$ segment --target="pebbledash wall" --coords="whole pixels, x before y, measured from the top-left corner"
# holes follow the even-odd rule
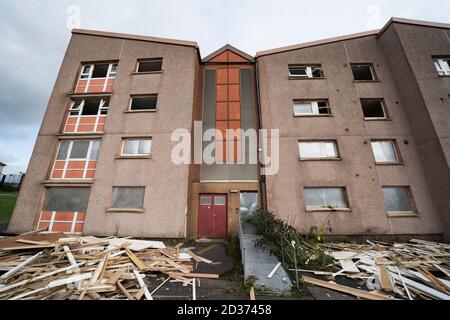
[[[18,233],[52,225],[56,232],[59,217],[71,219],[72,229],[86,234],[176,238],[197,236],[199,197],[203,194],[227,195],[227,231],[230,236],[237,236],[241,192],[258,192],[267,208],[302,232],[308,232],[312,226],[325,226],[330,236],[415,236],[448,241],[450,234],[450,77],[440,76],[433,63],[434,57],[450,58],[450,25],[393,18],[380,30],[259,52],[254,58],[227,44],[202,60],[196,42],[83,30],[74,30],[51,97],[8,231]],[[259,176],[259,165],[244,164],[222,165],[174,165],[171,159],[173,129],[184,128],[193,131],[194,121],[203,121],[204,128],[223,128],[225,121],[232,127],[280,130],[280,166],[277,175]],[[109,99],[109,107],[103,128],[91,133],[64,132],[71,100],[92,98]],[[49,187],[84,187],[90,190],[86,211],[75,217],[73,212],[43,212]],[[83,163],[59,163],[68,179],[55,179],[55,161],[60,141],[99,140],[98,156]],[[342,211],[334,209],[309,210],[305,202],[305,189],[314,187],[344,187],[349,207]],[[84,64],[104,63],[117,64],[117,73],[112,72],[111,93],[107,83],[100,92],[75,92]],[[339,159],[310,161],[300,160],[298,141],[337,141]],[[382,187],[408,187],[414,212],[406,215],[388,215]],[[143,209],[113,209],[113,187],[145,187]],[[376,164],[370,144],[375,140],[394,140],[401,159],[400,164]],[[294,100],[328,100],[331,115],[324,117],[295,117],[293,110]],[[121,156],[122,140],[133,137],[151,139],[151,155],[136,158]],[[389,118],[368,121],[363,114],[360,99],[382,99]],[[157,107],[151,112],[129,112],[131,96],[157,94]],[[321,65],[324,75],[319,79],[289,77],[289,65]],[[354,81],[351,64],[372,64],[378,81],[364,82]],[[136,73],[137,60],[162,58],[162,72]],[[86,165],[84,178],[70,178],[74,167]],[[227,116],[218,116],[225,104],[229,107]]]

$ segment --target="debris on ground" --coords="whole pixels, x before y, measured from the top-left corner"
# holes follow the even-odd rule
[[[440,300],[450,300],[450,245],[446,244],[422,240],[413,239],[406,243],[398,243],[390,244],[382,242],[369,241],[365,244],[335,243],[318,243],[314,246],[333,257],[336,262],[335,267],[337,272],[325,272],[321,270],[296,270],[299,272],[326,278],[327,281],[303,275],[303,281],[307,283],[352,295],[360,298],[373,300],[386,299],[427,300],[431,299]],[[369,291],[355,288],[351,286],[336,283],[337,277],[343,277],[360,287],[365,286]]]
[[[196,298],[195,282],[201,279],[217,279],[219,274],[194,273],[194,264],[212,262],[191,251],[183,252],[182,244],[172,247],[166,247],[163,242],[110,237],[104,238],[89,236],[70,237],[60,233],[49,233],[36,231],[13,237],[0,238],[0,299],[5,300],[121,300],[153,300],[153,295],[163,287],[175,282],[180,283],[184,286],[193,286],[193,299]],[[159,278],[159,284],[154,288],[147,287],[145,278]]]

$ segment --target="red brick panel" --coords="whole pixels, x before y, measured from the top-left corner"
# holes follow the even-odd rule
[[[80,233],[83,233],[84,224],[86,213],[82,212],[77,213],[73,212],[47,212],[43,211],[40,215],[39,221],[37,227],[38,230],[48,228],[50,232]]]

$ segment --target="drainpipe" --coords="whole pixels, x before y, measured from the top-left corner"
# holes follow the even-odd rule
[[[263,130],[262,120],[261,109],[261,105],[260,100],[261,102],[260,93],[259,72],[258,58],[256,56],[255,59],[255,68],[256,86],[256,90],[257,106],[258,114],[259,128]],[[264,209],[267,209],[267,197],[265,180],[265,175],[260,175],[259,180],[260,185],[260,189],[262,194],[264,206],[263,205]],[[263,153],[259,151],[260,148],[258,148],[258,154],[263,156]],[[260,162],[261,169],[264,168],[264,164]]]

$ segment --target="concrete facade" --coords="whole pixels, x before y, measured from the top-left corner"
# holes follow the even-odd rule
[[[448,112],[450,101],[450,77],[439,76],[433,64],[433,57],[450,57],[450,25],[395,19],[379,30],[260,52],[254,58],[228,45],[201,60],[198,47],[194,42],[81,30],[74,31],[51,96],[16,207],[8,231],[18,233],[36,229],[48,188],[58,186],[82,186],[91,188],[83,229],[84,234],[176,238],[197,236],[199,198],[201,194],[227,194],[227,228],[229,236],[238,236],[239,192],[258,191],[261,196],[260,203],[267,204],[267,209],[294,226],[301,232],[308,232],[312,226],[325,226],[330,236],[381,236],[418,235],[435,239],[448,238],[450,230],[450,116]],[[240,96],[234,100],[225,98],[226,103],[240,102],[240,127],[244,129],[280,129],[280,169],[278,174],[264,177],[259,175],[259,165],[241,164],[226,165],[172,164],[171,153],[176,143],[171,141],[172,132],[182,127],[193,134],[194,121],[203,121],[204,129],[217,126],[217,117],[220,69],[239,69],[239,84],[231,83],[229,90],[238,90]],[[64,134],[62,130],[67,117],[69,102],[83,64],[93,62],[117,62],[118,66],[104,129],[100,134]],[[59,142],[64,140],[95,139],[101,141],[94,180],[50,180]],[[310,212],[306,209],[304,187],[345,187],[350,210],[327,210]],[[394,217],[387,213],[382,188],[388,186],[408,186],[411,192],[415,214]],[[298,141],[335,140],[339,151],[339,159],[314,161],[300,160]],[[113,186],[145,187],[143,210],[112,210]],[[371,140],[394,139],[402,160],[399,164],[381,165],[376,163],[371,147]],[[327,99],[332,115],[316,117],[294,117],[293,101],[299,99]],[[121,156],[122,139],[134,137],[152,139],[151,156],[134,158]],[[363,114],[360,99],[382,99],[389,116],[386,120],[366,120]],[[128,112],[131,95],[158,94],[156,112]],[[322,65],[324,79],[293,79],[288,72],[288,65]],[[368,82],[354,81],[351,66],[355,63],[371,63],[376,73],[377,81]],[[162,57],[162,72],[136,73],[137,60]],[[85,93],[82,97],[102,96]]]

